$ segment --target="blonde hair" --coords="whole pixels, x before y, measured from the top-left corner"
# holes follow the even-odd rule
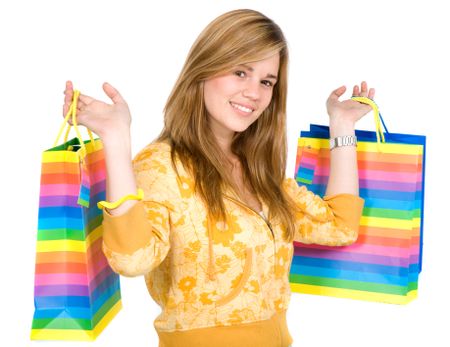
[[[287,151],[286,114],[288,48],[283,33],[277,24],[258,11],[244,9],[227,12],[210,23],[197,38],[188,54],[186,61],[165,106],[164,129],[155,141],[167,141],[171,145],[174,168],[176,155],[195,178],[195,189],[206,203],[209,215],[218,220],[226,221],[226,214],[222,196],[223,188],[227,186],[236,190],[230,176],[229,170],[223,163],[223,153],[209,127],[203,92],[204,81],[214,76],[227,71],[240,64],[257,61],[274,54],[279,54],[280,60],[277,82],[274,87],[272,99],[269,105],[255,122],[244,131],[235,134],[231,147],[232,152],[240,159],[245,181],[269,207],[269,220],[277,218],[284,228],[284,237],[292,242],[294,234],[294,204],[281,187],[285,178]]]

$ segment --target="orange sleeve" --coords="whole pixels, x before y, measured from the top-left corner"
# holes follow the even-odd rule
[[[294,179],[290,178],[284,182],[286,191],[295,202],[298,209],[295,213],[295,216],[297,229],[295,234],[294,241],[310,244],[310,243],[332,246],[340,246],[352,244],[357,240],[358,235],[359,223],[363,208],[364,200],[358,196],[350,194],[339,194],[322,198],[310,191],[304,186],[300,187]]]
[[[170,249],[170,215],[174,208],[178,190],[177,186],[169,170],[170,166],[168,153],[155,146],[150,146],[142,150],[133,161],[133,167],[138,187],[144,190],[144,199],[133,204],[125,213],[118,215],[112,215],[103,209],[103,251],[112,269],[116,272],[126,276],[132,276],[143,275],[153,270],[164,260]]]
[[[131,208],[121,215],[112,215],[106,211],[106,209],[103,210],[103,223],[104,233],[103,240],[106,246],[112,251],[127,254],[132,254],[138,249],[146,246],[154,236],[152,224],[147,219],[143,201],[137,201]]]
[[[331,196],[325,196],[323,199],[328,205],[331,209],[335,218],[335,220],[338,226],[351,228],[356,231],[358,231],[364,205],[364,200],[358,196],[350,194],[339,194]]]

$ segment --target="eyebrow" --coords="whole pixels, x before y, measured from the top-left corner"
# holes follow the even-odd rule
[[[244,67],[248,70],[253,72],[254,70],[253,68],[245,64],[239,64]],[[277,80],[277,76],[269,73],[269,74],[266,75],[266,78],[271,78]]]

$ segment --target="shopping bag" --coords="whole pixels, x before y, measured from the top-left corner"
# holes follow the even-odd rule
[[[423,230],[423,200],[425,165],[425,136],[396,134],[381,131],[382,119],[375,108],[376,132],[356,131],[358,142],[357,150],[360,192],[360,196],[365,199],[365,206],[361,220],[358,241],[353,245],[341,247],[330,247],[295,243],[295,253],[290,275],[291,287],[294,292],[299,292],[401,304],[407,303],[417,296],[418,277],[421,267],[421,249]],[[299,141],[295,170],[297,182],[320,196],[324,196],[329,173],[329,130],[327,126],[310,125],[310,131],[302,131]]]
[[[35,309],[32,323],[31,340],[94,340],[119,311],[121,307],[119,275],[112,271],[102,251],[102,212],[97,206],[97,202],[105,199],[105,184],[106,174],[102,141],[93,138],[92,133],[88,130],[90,140],[83,141],[76,123],[76,104],[80,92],[75,91],[73,101],[62,125],[53,147],[43,152],[42,157],[40,194],[39,203],[35,275],[34,301]],[[63,144],[58,145],[59,139],[68,121],[70,116],[77,136],[67,141],[71,125],[67,129]]]
[[[413,231],[413,244],[419,246],[417,254],[412,258],[417,264],[418,268],[418,272],[420,272],[422,268],[423,228],[423,203],[424,205],[423,195],[425,179],[426,138],[425,136],[417,135],[403,134],[389,133],[380,114],[380,118],[386,132],[385,135],[388,139],[390,143],[395,143],[417,145],[419,149],[418,163],[416,174],[417,174],[416,181],[414,212],[413,217],[414,222]],[[328,137],[329,132],[328,127],[325,126],[310,124],[310,134],[314,134],[316,136]],[[363,131],[357,131],[358,139],[362,141],[366,141],[371,142],[376,140],[376,136],[373,132]],[[396,187],[406,186],[402,183]],[[415,189],[411,188],[405,191],[412,191]],[[309,136],[305,131],[304,136],[308,137]],[[424,150],[419,150],[421,146]]]
[[[379,114],[379,118],[385,130],[384,136],[387,137],[390,143],[395,143],[417,145],[420,153],[418,158],[419,163],[417,167],[416,192],[416,196],[414,210],[414,222],[413,243],[419,246],[419,251],[418,258],[414,258],[418,266],[418,271],[420,272],[422,268],[423,229],[423,204],[424,206],[423,194],[425,182],[426,137],[425,136],[417,135],[390,133],[387,129],[382,117]],[[323,138],[328,138],[329,132],[328,127],[320,125],[310,124],[310,133]],[[358,140],[371,142],[376,141],[376,135],[372,132],[357,130]],[[423,146],[423,150],[419,149]],[[305,131],[305,136],[308,136]]]

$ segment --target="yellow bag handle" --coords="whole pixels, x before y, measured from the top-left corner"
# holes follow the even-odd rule
[[[382,124],[382,122],[378,106],[377,105],[372,99],[365,97],[360,97],[354,96],[350,98],[361,103],[367,104],[372,107],[374,113],[375,129],[376,127],[377,146],[380,151],[380,143],[386,143],[385,139]]]
[[[61,126],[59,132],[55,141],[53,147],[56,147],[58,143],[64,128],[68,125],[67,131],[66,131],[64,139],[64,143],[67,142],[68,136],[73,125],[74,130],[75,129],[81,147],[80,152],[80,157],[83,159],[87,153],[84,142],[82,138],[77,124],[76,115],[77,105],[80,92],[81,91],[75,90],[74,91],[72,102],[66,115],[62,125]],[[91,142],[95,150],[95,142],[91,131],[87,128],[86,128],[88,132]],[[72,118],[72,126],[68,122],[68,121],[71,116]]]
[[[144,196],[144,191],[140,188],[138,188],[138,193],[137,195],[131,194],[124,196],[118,200],[114,202],[99,201],[97,204],[97,207],[102,210],[103,208],[112,209],[116,208],[117,207],[127,200],[142,200]]]

